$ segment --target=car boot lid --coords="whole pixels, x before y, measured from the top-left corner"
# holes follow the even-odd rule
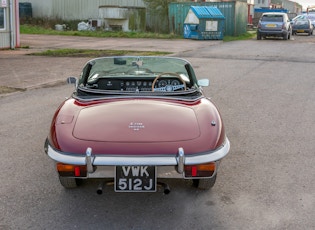
[[[192,108],[177,104],[169,103],[156,103],[155,101],[136,100],[132,101],[123,101],[97,105],[84,108],[80,111],[73,130],[73,136],[78,139],[89,141],[108,142],[170,142],[191,140],[200,137],[200,131],[195,112]]]

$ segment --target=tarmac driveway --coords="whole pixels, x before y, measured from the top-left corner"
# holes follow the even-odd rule
[[[179,39],[168,40],[166,39],[131,39],[109,38],[98,38],[82,37],[62,36],[40,35],[33,35],[21,34],[21,47],[29,47],[28,49],[6,50],[0,52],[0,86],[4,86],[22,89],[28,89],[57,84],[64,81],[68,76],[79,76],[82,67],[89,58],[75,58],[75,61],[71,58],[40,57],[36,56],[29,56],[26,54],[48,50],[65,48],[86,49],[115,50],[157,51],[161,51],[174,52],[170,56],[195,50],[196,49],[220,44],[223,41],[198,41]]]
[[[171,193],[165,196],[160,193],[123,194],[114,192],[112,187],[107,187],[102,196],[96,194],[97,183],[88,182],[78,189],[65,191],[59,184],[52,161],[44,154],[43,146],[54,111],[64,98],[72,93],[73,86],[63,86],[43,88],[0,97],[0,166],[2,170],[0,174],[0,229],[189,229],[274,229],[278,230],[315,229],[314,211],[315,203],[315,153],[314,143],[315,137],[315,92],[315,56],[314,37],[294,36],[295,40],[285,41],[274,39],[258,41],[254,40],[224,43],[207,41],[180,40],[179,45],[187,42],[188,46],[178,49],[176,41],[146,40],[156,46],[164,42],[169,42],[169,50],[174,50],[174,55],[185,57],[192,62],[199,78],[208,77],[211,82],[210,87],[204,89],[206,94],[212,97],[219,107],[225,122],[226,131],[231,143],[231,151],[220,165],[217,182],[210,191],[198,191],[189,186],[188,182],[178,181],[170,181]],[[1,82],[5,77],[27,88],[56,80],[63,80],[69,75],[78,76],[82,65],[86,60],[82,58],[45,58],[19,55],[20,51],[9,51],[10,54],[3,55],[6,51],[0,51]],[[28,52],[38,48],[32,44]],[[60,45],[65,44],[62,39],[57,38]],[[28,40],[42,40],[35,36]],[[22,35],[22,45],[26,44]],[[134,50],[141,47],[129,47]],[[75,36],[73,43],[78,43]]]

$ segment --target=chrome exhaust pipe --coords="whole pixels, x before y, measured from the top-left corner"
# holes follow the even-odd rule
[[[171,192],[170,188],[168,184],[164,184],[164,194],[167,195]]]
[[[101,195],[103,193],[104,181],[102,181],[98,186],[97,191],[96,191],[98,195]]]
[[[158,185],[162,186],[164,190],[163,192],[166,196],[167,195],[171,192],[170,188],[168,184],[162,182],[158,182]]]

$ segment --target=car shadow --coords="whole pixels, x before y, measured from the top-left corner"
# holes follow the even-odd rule
[[[68,216],[67,220],[70,226],[86,226],[86,223],[91,222],[94,229],[104,226],[110,222],[110,229],[177,229],[180,227],[183,229],[190,225],[196,225],[196,219],[203,218],[205,214],[210,218],[212,209],[215,209],[215,199],[211,199],[215,196],[211,190],[207,191],[200,190],[194,187],[192,181],[186,180],[173,179],[171,180],[163,180],[164,183],[168,183],[172,191],[167,195],[163,193],[163,188],[159,186],[157,192],[134,193],[130,192],[127,193],[115,192],[113,185],[105,185],[102,195],[98,195],[96,191],[99,181],[97,180],[90,180],[85,182],[78,189],[65,189],[61,187],[61,191],[58,204],[63,215]],[[203,205],[210,211],[206,213],[202,212],[200,215],[195,212]],[[168,223],[167,228],[163,223]]]

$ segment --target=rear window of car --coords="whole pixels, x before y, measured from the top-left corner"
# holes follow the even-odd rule
[[[262,20],[262,21],[279,22],[283,22],[283,16],[281,15],[263,15]]]
[[[295,21],[295,24],[298,25],[305,25],[309,24],[309,20],[299,19]]]

